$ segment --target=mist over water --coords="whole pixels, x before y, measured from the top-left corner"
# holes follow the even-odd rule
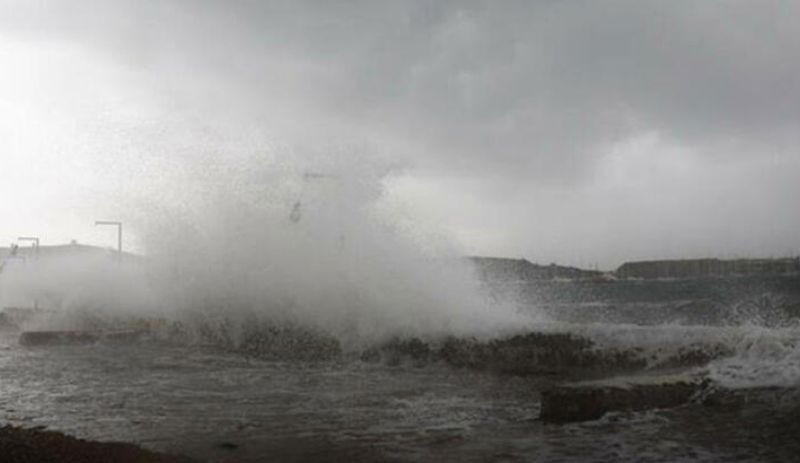
[[[46,329],[77,329],[86,328],[85,324],[92,320],[98,323],[111,323],[116,320],[153,316],[156,305],[156,294],[152,292],[142,262],[130,260],[121,266],[113,253],[79,253],[51,256],[40,259],[30,257],[23,263],[6,267],[0,280],[0,301],[3,307],[29,308],[35,306],[43,311],[42,316],[33,317],[25,328]]]
[[[386,199],[384,183],[391,170],[368,157],[337,154],[289,164],[261,162],[254,156],[245,162],[199,163],[182,167],[184,175],[165,176],[173,186],[163,197],[150,197],[139,209],[139,234],[146,257],[128,260],[121,266],[107,257],[66,257],[28,266],[6,285],[20,296],[58,294],[40,305],[61,313],[52,322],[74,326],[90,312],[93,319],[128,317],[154,317],[181,322],[186,326],[220,331],[219,335],[236,344],[243,330],[264,325],[291,325],[336,337],[346,348],[357,348],[394,337],[495,336],[531,325],[532,317],[520,315],[514,303],[490,297],[478,281],[468,261],[442,238],[402,218]]]
[[[591,320],[568,320],[541,309],[547,298],[532,299],[520,289],[499,290],[486,287],[462,253],[434,230],[410,218],[389,198],[387,185],[398,171],[380,159],[337,151],[328,156],[318,153],[281,160],[273,156],[205,157],[179,164],[179,169],[165,172],[159,181],[170,188],[126,204],[134,206],[136,220],[130,224],[142,244],[143,257],[127,256],[121,266],[111,252],[57,256],[29,261],[3,276],[0,296],[4,307],[37,305],[48,313],[30,320],[27,329],[76,329],[121,328],[141,322],[158,327],[180,325],[188,342],[208,342],[208,336],[226,345],[238,346],[247,334],[276,327],[289,327],[335,338],[345,350],[359,351],[394,338],[416,338],[434,342],[449,336],[495,339],[526,332],[569,333],[591,340],[598,349],[637,350],[653,366],[688,346],[723,346],[730,354],[709,364],[704,374],[726,387],[778,386],[796,385],[800,379],[797,319],[783,316],[779,304],[787,303],[779,294],[752,299],[727,294],[718,304],[719,319],[710,321],[670,319],[671,305],[635,308],[637,320],[624,320],[596,309]]]
[[[267,321],[296,323],[326,332],[351,345],[393,336],[425,336],[451,334],[487,334],[512,327],[521,320],[513,306],[492,301],[483,293],[465,261],[451,249],[431,249],[401,227],[382,206],[382,172],[363,158],[346,159],[338,156],[337,161],[272,169],[254,165],[249,177],[215,171],[210,187],[203,189],[180,214],[171,215],[156,223],[157,232],[145,237],[145,244],[157,276],[158,291],[167,307],[182,315],[232,319],[252,317]],[[185,217],[176,223],[171,217]]]
[[[635,374],[662,378],[677,369],[688,378],[704,378],[708,391],[762,388],[796,388],[800,381],[800,333],[796,321],[781,308],[795,300],[766,295],[748,303],[749,290],[727,288],[731,281],[674,282],[621,280],[603,285],[587,281],[512,281],[507,289],[483,283],[467,258],[439,234],[407,217],[386,193],[392,169],[361,157],[340,156],[304,162],[199,163],[162,179],[172,189],[136,202],[136,229],[144,255],[125,255],[121,266],[113,250],[34,258],[2,274],[1,306],[31,307],[33,301],[43,310],[20,327],[24,330],[147,330],[134,343],[94,342],[89,346],[15,346],[0,329],[0,373],[11,379],[0,384],[4,396],[16,398],[7,419],[18,425],[41,424],[89,438],[136,441],[159,450],[179,451],[201,458],[233,452],[214,443],[231,441],[256,462],[265,455],[299,455],[315,445],[384,452],[412,461],[454,458],[465,461],[488,461],[499,455],[559,461],[574,459],[576,447],[599,456],[598,461],[640,460],[657,436],[665,442],[686,442],[659,447],[659,459],[693,459],[706,445],[684,438],[685,429],[704,424],[692,415],[701,412],[724,435],[732,418],[694,402],[680,409],[609,416],[581,425],[550,426],[542,421],[544,387],[573,366],[588,378],[605,374],[612,383]],[[280,338],[283,329],[321,340],[335,339],[347,356],[292,356],[293,338],[284,350],[248,343],[258,334]],[[370,354],[396,341],[420,340],[437,353],[419,364]],[[467,345],[466,359],[490,359],[481,365],[450,363],[435,346]],[[634,361],[633,372],[605,362],[604,352]],[[541,350],[515,351],[515,341],[545,340]],[[530,368],[522,373],[491,368],[510,359]],[[706,296],[685,285],[725,296],[710,307]],[[711,446],[708,461],[728,460],[726,452]],[[669,366],[687,352],[703,361]],[[583,342],[602,354],[584,356],[574,346]],[[760,451],[773,445],[759,442],[751,447]],[[560,364],[547,365],[549,351]],[[601,364],[580,364],[587,357]],[[784,428],[764,419],[773,430]],[[558,296],[548,300],[547,287]],[[752,291],[764,293],[757,282]]]
[[[800,85],[800,31],[790,19],[800,13],[791,3],[631,2],[595,7],[598,2],[517,2],[491,6],[469,2],[260,2],[0,1],[0,300],[0,460],[40,461],[38,448],[54,446],[54,460],[71,459],[48,429],[91,441],[127,442],[204,461],[795,461],[800,451],[800,215],[796,199],[800,193]],[[115,224],[124,224],[122,253],[117,254]]]

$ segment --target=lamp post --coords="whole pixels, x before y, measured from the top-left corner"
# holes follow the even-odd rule
[[[120,264],[122,261],[122,222],[118,221],[113,221],[102,220],[94,222],[96,226],[103,225],[109,225],[117,227],[118,235],[118,246],[117,244],[118,257]]]
[[[34,258],[38,260],[39,254],[39,241],[40,243],[39,237],[25,236],[21,236],[23,237],[18,237],[18,241],[28,241],[33,242],[34,252]]]
[[[39,241],[40,243],[39,237],[25,236],[21,236],[23,237],[18,237],[18,241],[29,241],[33,243],[34,251],[34,260],[38,261],[39,257]],[[38,310],[39,306],[38,305],[38,299],[35,295],[33,301],[34,306],[34,310]]]

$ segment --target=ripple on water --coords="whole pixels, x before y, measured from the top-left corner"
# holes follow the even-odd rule
[[[755,409],[745,412],[694,405],[668,411],[608,415],[599,421],[569,425],[548,425],[539,421],[537,380],[488,375],[434,365],[423,367],[374,365],[359,363],[296,364],[255,360],[198,349],[141,344],[134,346],[85,346],[50,349],[12,349],[0,351],[0,408],[3,421],[25,425],[42,424],[87,438],[135,441],[158,450],[179,451],[206,458],[234,454],[245,459],[268,455],[340,455],[368,461],[383,459],[461,461],[572,461],[586,458],[596,461],[722,461],[731,456],[770,456],[769,446],[790,446],[783,430],[795,415],[767,413],[776,401],[765,401],[762,413]],[[751,427],[738,425],[744,419],[753,419],[772,433],[767,441],[759,441]],[[784,397],[779,407],[788,411],[797,405]],[[235,442],[237,449],[217,449],[218,442]],[[732,436],[745,444],[731,444]]]

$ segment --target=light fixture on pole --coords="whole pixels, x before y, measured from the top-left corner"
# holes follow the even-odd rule
[[[38,261],[39,253],[39,241],[40,241],[38,237],[24,236],[20,237],[18,237],[18,241],[28,241],[33,242],[34,252],[34,256]]]
[[[18,241],[29,241],[33,243],[34,251],[34,259],[38,262],[39,254],[39,238],[30,236],[21,236],[23,237],[18,237]],[[34,296],[33,300],[34,310],[38,310],[38,298]]]
[[[117,244],[118,257],[120,264],[122,261],[122,222],[118,221],[113,221],[102,220],[94,222],[96,226],[101,225],[109,225],[116,226],[118,230],[118,246]]]

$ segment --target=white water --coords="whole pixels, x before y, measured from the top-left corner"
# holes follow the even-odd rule
[[[750,325],[742,327],[743,334],[732,343],[735,350],[734,356],[712,362],[709,368],[709,377],[720,385],[728,388],[775,387],[800,387],[800,329],[796,327],[770,328]]]
[[[387,196],[385,187],[392,170],[369,158],[339,154],[335,156],[310,156],[290,162],[260,161],[257,156],[235,162],[203,162],[182,165],[178,172],[166,172],[160,182],[171,186],[168,192],[125,203],[136,209],[138,232],[146,258],[118,264],[110,255],[86,255],[44,259],[5,272],[0,279],[1,306],[27,306],[35,299],[41,307],[54,311],[27,328],[48,329],[82,328],[87,323],[115,324],[138,318],[172,320],[218,329],[225,338],[236,341],[243,330],[262,323],[289,323],[334,336],[347,348],[357,348],[395,336],[415,336],[429,339],[445,335],[493,337],[528,330],[568,332],[592,339],[599,348],[638,349],[653,365],[686,346],[719,344],[728,347],[735,355],[711,363],[706,374],[725,387],[796,386],[800,383],[800,330],[795,326],[765,327],[759,312],[745,313],[733,307],[729,326],[650,325],[646,326],[599,323],[568,324],[545,321],[534,308],[521,316],[513,303],[489,298],[458,251],[439,235],[410,219]]]
[[[181,175],[165,176],[165,182],[175,184],[168,194],[138,203],[139,233],[146,257],[140,262],[118,266],[112,259],[76,257],[35,261],[5,279],[2,294],[4,305],[17,305],[15,299],[36,299],[62,316],[49,320],[47,324],[75,325],[77,316],[112,319],[123,317],[157,317],[204,325],[225,331],[224,335],[235,340],[242,329],[255,323],[290,323],[335,336],[346,346],[356,347],[393,336],[492,335],[517,329],[531,320],[518,314],[515,305],[492,300],[481,288],[468,264],[447,242],[406,220],[387,202],[383,187],[388,169],[366,158],[339,155],[291,164],[259,163],[255,157],[247,163],[199,164],[182,169]]]

